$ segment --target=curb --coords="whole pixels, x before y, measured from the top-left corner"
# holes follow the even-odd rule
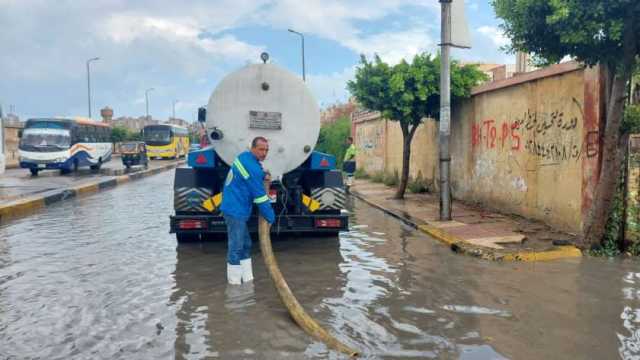
[[[6,220],[15,219],[29,214],[35,211],[64,200],[92,194],[115,187],[121,184],[127,183],[133,180],[141,179],[147,177],[169,170],[173,169],[185,163],[183,160],[174,163],[163,165],[159,167],[145,170],[130,174],[111,177],[106,179],[74,187],[58,189],[49,191],[39,196],[32,196],[19,199],[0,206],[0,224],[5,223]]]
[[[517,251],[499,250],[482,247],[471,244],[458,237],[453,235],[442,229],[419,221],[406,214],[400,214],[379,204],[375,203],[356,191],[351,191],[352,195],[373,207],[378,209],[391,216],[430,236],[446,245],[450,246],[451,250],[457,253],[471,256],[487,260],[498,261],[510,261],[531,262],[556,260],[560,259],[581,257],[582,253],[576,246],[556,246],[554,249],[542,251]]]

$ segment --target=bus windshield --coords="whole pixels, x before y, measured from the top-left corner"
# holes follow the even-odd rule
[[[68,129],[46,128],[28,128],[24,130],[20,141],[19,148],[26,151],[44,152],[59,151],[68,149],[70,147],[71,139],[70,132]]]
[[[171,143],[171,132],[169,127],[146,127],[144,130],[144,140],[148,145],[152,145],[158,146],[163,145],[167,145]]]

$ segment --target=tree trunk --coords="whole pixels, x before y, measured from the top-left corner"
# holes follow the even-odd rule
[[[608,95],[607,104],[605,131],[602,152],[602,164],[593,202],[584,224],[583,237],[578,245],[584,249],[601,242],[604,234],[606,223],[610,215],[620,173],[622,156],[619,145],[620,137],[620,128],[623,116],[627,82],[630,80],[633,65],[635,61],[635,35],[633,31],[633,26],[628,20],[625,24],[625,30],[623,42],[625,53],[621,70],[617,69],[609,64],[607,70],[615,74],[610,91],[606,91]]]
[[[414,125],[409,131],[408,125],[401,124],[401,126],[403,137],[403,155],[402,168],[400,180],[394,199],[403,199],[407,187],[410,167],[411,142],[416,130],[417,130],[418,125]]]

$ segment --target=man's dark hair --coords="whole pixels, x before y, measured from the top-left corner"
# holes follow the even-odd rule
[[[258,136],[254,138],[251,143],[251,148],[255,148],[258,144],[258,142],[263,142],[268,143],[268,141],[265,137],[259,136]]]
[[[348,137],[347,139],[352,142],[353,142],[353,137]]]

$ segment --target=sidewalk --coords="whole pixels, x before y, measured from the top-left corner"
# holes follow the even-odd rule
[[[10,169],[0,176],[0,223],[29,214],[39,209],[63,200],[93,193],[116,186],[123,183],[173,169],[184,163],[184,160],[176,161],[150,161],[148,169],[137,167],[132,168],[127,171],[121,163],[119,157],[105,163],[99,173],[95,173],[87,169],[82,169],[75,173],[61,175],[59,171],[44,171],[36,177],[32,177],[27,169]]]
[[[486,259],[500,261],[539,261],[581,256],[581,251],[572,245],[576,241],[575,236],[554,230],[542,223],[515,216],[509,216],[491,212],[484,209],[469,206],[455,200],[452,205],[452,221],[443,222],[439,221],[439,197],[434,194],[414,194],[407,192],[404,200],[394,200],[395,189],[366,180],[357,179],[351,189],[351,193],[362,200],[409,224],[451,247],[452,251]]]

